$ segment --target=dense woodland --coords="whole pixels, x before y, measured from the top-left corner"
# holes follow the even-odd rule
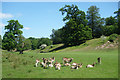
[[[50,35],[51,39],[47,38],[36,38],[32,37],[26,38],[21,34],[24,33],[20,30],[23,29],[23,25],[22,25],[17,21],[19,20],[12,20],[8,21],[8,25],[5,26],[5,30],[7,30],[4,35],[2,40],[1,36],[0,35],[0,40],[3,43],[0,42],[0,49],[2,45],[2,48],[2,49],[10,51],[19,51],[22,55],[24,50],[30,50],[40,49],[40,47],[42,44],[46,44],[48,46],[55,44],[58,44],[63,43],[65,47],[70,46],[74,46],[79,45],[85,42],[87,41],[85,40],[89,40],[94,38],[98,38],[104,35],[105,36],[116,35],[120,35],[120,15],[120,9],[117,11],[116,11],[112,13],[117,15],[113,17],[112,16],[105,18],[101,18],[99,12],[100,9],[95,6],[90,6],[88,9],[87,13],[85,15],[85,12],[79,9],[77,5],[73,5],[73,4],[71,5],[66,5],[58,10],[62,13],[61,15],[65,16],[63,19],[63,20],[65,23],[65,25],[61,28],[56,30],[54,29],[52,30],[52,34]]]

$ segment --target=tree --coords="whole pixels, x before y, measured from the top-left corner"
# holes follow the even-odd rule
[[[0,34],[0,50],[2,47],[2,39]]]
[[[118,34],[120,34],[120,7],[117,12],[116,10],[114,13],[114,14],[118,14],[114,17],[117,18],[118,30]]]
[[[4,36],[3,35],[2,48],[9,51],[10,51],[14,50],[16,46],[16,43],[14,34],[11,32],[6,32]]]
[[[76,22],[71,19],[70,21],[66,23],[65,27],[63,27],[63,43],[67,46],[71,46],[78,45],[85,42],[87,40],[92,38],[92,34],[91,29],[87,26],[82,25],[84,24],[77,25]]]
[[[31,37],[29,38],[27,38],[31,40],[31,45],[32,43],[31,48],[33,50],[37,49],[38,41],[40,39],[38,39]]]
[[[31,46],[32,44],[30,39],[25,39],[24,44],[24,49],[27,50],[31,49]]]
[[[92,7],[88,8],[87,15],[88,22],[88,26],[92,29],[92,33],[93,39],[95,37],[99,37],[95,35],[97,34],[96,31],[97,33],[96,29],[100,29],[98,26],[99,22],[101,18],[100,17],[99,10],[100,9],[95,6],[90,6]]]
[[[120,16],[120,9],[119,7],[118,11],[116,11],[113,13],[117,15],[114,17],[118,19]]]
[[[52,34],[50,36],[53,42],[53,44],[58,44],[62,43],[62,29],[58,29],[58,30],[53,29],[52,32]]]
[[[24,40],[25,40],[24,36],[20,35],[18,36],[17,37],[17,51],[20,51],[20,54],[23,54],[24,48],[24,43],[25,45]]]
[[[108,36],[114,33],[116,33],[116,32],[118,28],[118,26],[116,25],[110,25],[108,26],[104,26],[103,31],[103,35]]]
[[[9,22],[8,20],[8,24],[9,25],[5,26],[5,30],[7,30],[4,35],[3,38],[3,46],[2,44],[3,48],[4,49],[5,49],[9,51],[14,50],[16,47],[19,51],[20,50],[20,54],[22,49],[21,50],[19,49],[19,45],[20,47],[22,43],[23,45],[22,41],[22,37],[21,37],[23,32],[19,29],[22,29],[23,28],[23,24],[22,26],[18,21],[19,20],[10,20]]]
[[[60,9],[60,10],[62,13],[63,16],[66,12],[66,15],[63,19],[63,21],[67,21],[65,25],[62,29],[63,33],[62,31],[63,41],[63,43],[67,46],[79,45],[80,44],[84,42],[89,39],[91,39],[92,35],[91,34],[91,29],[87,26],[85,25],[87,25],[87,21],[85,16],[85,12],[78,9],[79,8],[75,5],[69,6],[71,5],[64,5],[66,6]]]
[[[48,38],[40,38],[38,41],[37,45],[37,49],[38,47],[39,49],[42,44],[46,44],[47,46],[52,45],[52,40]]]
[[[110,25],[114,25],[118,22],[117,21],[114,17],[111,16],[105,19],[105,25],[109,26]]]
[[[73,20],[78,24],[82,24],[87,25],[87,20],[85,18],[85,12],[80,10],[79,10],[77,5],[73,5],[73,3],[70,7],[70,5],[66,5],[62,8],[61,8],[58,10],[62,12],[62,14],[63,16],[66,12],[66,15],[63,19],[63,21],[68,21],[72,19]]]

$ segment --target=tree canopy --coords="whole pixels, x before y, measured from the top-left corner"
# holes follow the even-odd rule
[[[87,21],[85,16],[85,12],[78,9],[79,8],[75,5],[70,5],[72,6],[68,5],[65,5],[64,7],[59,10],[63,13],[62,14],[63,16],[66,12],[66,15],[63,19],[63,21],[67,21],[66,20],[68,21],[66,22],[64,27],[62,29],[63,32],[62,33],[63,43],[67,46],[78,45],[86,41],[87,40],[92,38],[91,29],[87,26],[85,25],[87,25]]]
[[[17,21],[19,20],[10,20],[9,22],[8,20],[8,25],[5,26],[5,30],[7,30],[4,35],[3,37],[3,41],[2,48],[7,50],[10,51],[15,49],[16,48],[19,52],[20,50],[20,54],[22,50],[21,44],[23,44],[22,33],[23,33],[20,29],[24,28],[23,27],[23,25],[22,25]]]

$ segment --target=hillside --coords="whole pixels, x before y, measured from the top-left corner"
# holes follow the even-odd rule
[[[107,36],[105,40],[100,39],[102,38],[91,39],[93,40],[88,40],[84,43],[77,46],[67,47],[64,46],[64,44],[58,44],[51,46],[53,47],[49,46],[48,46],[44,49],[42,49],[32,50],[33,51],[36,53],[42,53],[57,52],[67,52],[71,51],[69,52],[74,51],[72,52],[77,51],[84,51],[88,50],[86,51],[97,50],[101,50],[102,48],[102,50],[117,49],[118,47],[118,39],[117,39],[113,42],[108,41],[108,37]],[[31,53],[31,50],[30,50],[26,51],[23,52],[29,52],[30,51]]]
[[[117,45],[114,43],[107,43],[107,37],[106,40],[104,42],[99,38],[95,39],[94,39],[86,41],[86,43],[84,43],[78,46],[66,47],[68,48],[63,47],[63,44],[62,44],[53,45],[52,49],[49,45],[42,51],[49,51],[46,53],[40,53],[40,50],[41,49],[24,51],[24,54],[19,54],[19,52],[10,52],[3,50],[2,53],[2,70],[3,78],[117,78],[118,76],[118,54]],[[54,56],[56,61],[62,64],[60,71],[56,70],[55,69],[54,67],[46,69],[43,69],[39,64],[38,67],[34,67],[36,59],[39,59],[41,63],[43,57],[44,58],[49,58]],[[73,58],[73,60],[71,64],[74,62],[79,63],[83,62],[83,67],[77,70],[73,70],[72,71],[71,66],[63,66],[62,59],[64,57]],[[100,65],[96,65],[94,69],[86,68],[87,63],[88,64],[92,64],[93,62],[97,62],[97,58],[100,57],[101,57],[102,61],[102,64]],[[113,45],[114,45],[114,49],[113,47],[96,49],[99,45],[100,47],[106,44],[106,46]],[[53,52],[48,52],[51,51]]]

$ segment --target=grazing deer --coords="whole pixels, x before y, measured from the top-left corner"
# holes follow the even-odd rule
[[[41,67],[47,68],[45,67],[49,67],[49,60],[46,58],[42,58],[43,62],[39,63],[43,66]]]
[[[44,62],[40,62],[41,67],[44,67],[45,65],[45,63]]]
[[[37,59],[36,60],[35,66],[37,67],[39,62],[41,61]]]
[[[63,64],[72,62],[73,58],[68,58],[64,57],[63,60]]]
[[[53,63],[52,65],[53,61],[48,60],[47,64],[48,66],[49,67],[53,67]]]
[[[55,61],[55,57],[53,57],[49,59],[53,62],[52,63]]]
[[[88,68],[93,68],[94,67],[96,63],[92,63],[94,64],[89,64],[85,67]]]

